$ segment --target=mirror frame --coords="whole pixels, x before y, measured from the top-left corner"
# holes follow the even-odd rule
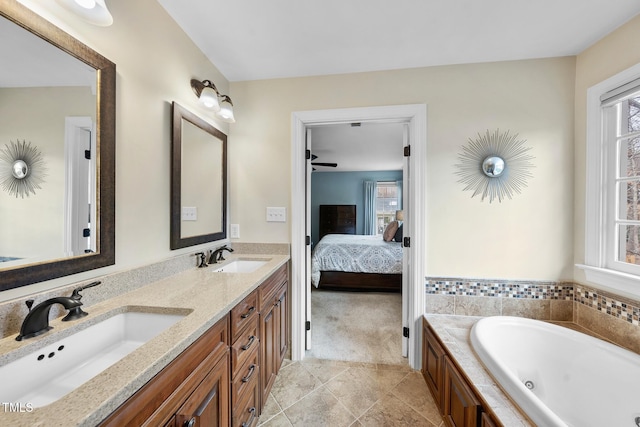
[[[170,247],[173,250],[209,242],[226,239],[227,235],[227,135],[212,125],[173,101],[172,106],[172,153],[171,192]],[[182,120],[186,120],[204,131],[221,140],[223,144],[222,151],[222,231],[206,234],[181,238],[181,194],[182,172]]]
[[[115,64],[15,0],[3,0],[0,4],[0,16],[5,18],[90,66],[96,70],[97,103],[96,107],[97,169],[96,209],[97,213],[96,230],[96,253],[18,266],[0,272],[0,291],[6,290],[74,274],[115,264],[115,135],[116,113],[116,68]]]

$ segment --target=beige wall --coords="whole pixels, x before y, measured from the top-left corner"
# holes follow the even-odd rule
[[[427,180],[424,184],[427,195],[427,275],[503,278],[526,278],[548,280],[569,280],[572,276],[573,208],[573,118],[575,58],[549,59],[436,67],[344,75],[231,83],[231,93],[236,109],[237,123],[232,127],[229,151],[231,222],[240,224],[242,241],[290,242],[290,224],[266,223],[265,208],[270,206],[291,206],[291,113],[296,111],[386,105],[427,103]],[[511,200],[490,204],[464,191],[454,172],[462,146],[479,132],[497,128],[519,133],[533,149],[535,168],[528,188]]]
[[[171,102],[175,101],[212,123],[227,134],[229,125],[214,120],[210,112],[199,106],[189,83],[192,78],[213,80],[222,93],[228,93],[228,82],[168,15],[156,0],[114,0],[107,2],[115,21],[111,27],[97,27],[86,23],[62,9],[54,1],[22,0],[29,7],[115,63],[117,68],[116,155],[116,266],[36,285],[0,293],[0,301],[28,293],[69,283],[75,280],[92,277],[141,265],[186,253],[195,252],[194,248],[175,251],[169,249]]]
[[[575,176],[574,231],[575,235],[574,250],[574,259],[576,263],[584,263],[585,245],[585,196],[586,180],[585,176],[586,152],[586,108],[587,90],[593,86],[640,62],[640,16],[637,16],[626,24],[593,45],[577,56],[576,63],[575,110]],[[583,270],[575,269],[574,278],[577,282],[586,283]]]

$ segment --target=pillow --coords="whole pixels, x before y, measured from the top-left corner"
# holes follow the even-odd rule
[[[389,223],[386,228],[383,234],[383,240],[387,242],[388,242],[392,241],[398,228],[398,221],[393,220]]]
[[[402,242],[403,238],[403,224],[400,224],[394,236],[393,240],[396,242]]]

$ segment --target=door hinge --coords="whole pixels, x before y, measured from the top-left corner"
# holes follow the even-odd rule
[[[310,321],[306,321],[305,324],[305,330],[308,331],[311,329],[311,323]]]
[[[410,145],[408,145],[404,147],[404,155],[405,157],[409,157],[410,155]]]
[[[306,237],[305,235],[305,242],[307,246],[311,245],[311,237],[307,235]]]
[[[403,247],[405,247],[409,248],[410,246],[410,237],[404,237],[403,240]]]
[[[86,228],[84,229],[83,230],[83,237],[90,237],[91,233],[91,232],[90,228]]]
[[[311,151],[307,149],[305,152],[305,156],[306,160],[312,159],[311,158]]]
[[[409,338],[410,333],[409,332],[409,328],[407,327],[403,327],[403,337]]]
[[[85,149],[84,154],[85,159],[90,160],[91,158],[91,152],[90,150],[86,150]]]

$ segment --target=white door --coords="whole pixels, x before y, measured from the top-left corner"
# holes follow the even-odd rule
[[[311,347],[311,274],[311,254],[312,250],[311,243],[311,176],[313,168],[311,164],[311,145],[312,141],[311,134],[311,129],[307,128],[306,131],[306,175],[305,179],[306,197],[305,220],[306,242],[305,259],[306,257],[305,280],[306,303],[305,314],[305,322],[306,334],[305,349],[310,351]]]
[[[80,255],[86,252],[95,251],[95,228],[91,225],[95,223],[94,210],[95,156],[93,130],[93,123],[90,117],[67,117],[65,133],[66,173],[65,216],[65,252],[70,256]]]
[[[402,325],[403,329],[402,348],[402,355],[408,358],[409,346],[409,338],[404,333],[405,330],[410,329],[412,323],[409,318],[409,297],[411,293],[409,288],[410,280],[411,247],[404,247],[403,252],[402,298]],[[402,199],[402,208],[404,217],[403,224],[403,236],[410,236],[411,224],[411,205],[410,188],[411,182],[409,156],[403,154],[403,176]],[[403,150],[409,149],[410,142],[409,127],[406,123],[403,126]]]

